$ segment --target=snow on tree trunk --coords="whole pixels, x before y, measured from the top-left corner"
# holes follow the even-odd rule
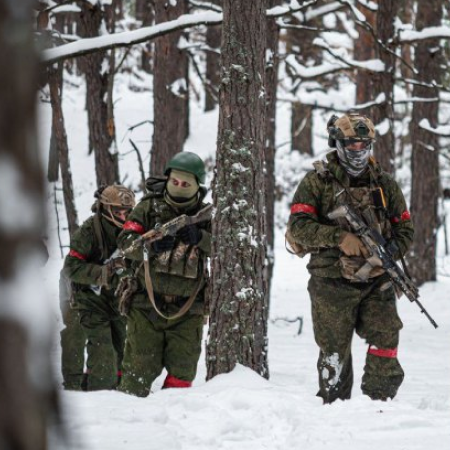
[[[266,60],[265,82],[266,100],[266,125],[265,148],[264,152],[265,166],[266,206],[266,224],[267,246],[267,275],[268,287],[267,298],[270,303],[270,287],[274,264],[274,246],[275,228],[274,219],[276,180],[275,179],[275,157],[276,149],[275,145],[276,117],[276,104],[278,80],[279,52],[278,54],[279,32],[279,28],[275,19],[267,18],[267,37]],[[281,4],[281,0],[269,0],[267,7],[270,8]]]
[[[216,210],[212,226],[213,241],[211,266],[210,333],[207,348],[208,380],[218,374],[230,372],[238,362],[249,367],[261,375],[268,378],[267,351],[267,282],[265,269],[266,261],[264,165],[264,144],[266,99],[264,89],[266,30],[266,1],[238,2],[227,0],[223,1],[222,57],[218,145],[213,195]]]
[[[395,57],[381,46],[377,44],[376,49],[377,57],[385,64],[385,71],[373,73],[372,94],[374,99],[380,94],[384,94],[385,98],[384,102],[373,107],[372,119],[378,131],[376,144],[374,146],[374,155],[377,160],[385,170],[391,173],[395,173],[395,155],[394,118],[393,92],[394,88],[395,64]],[[386,0],[378,0],[377,20],[376,18],[377,29],[376,32],[378,41],[385,47],[393,52],[395,51],[391,43],[395,33],[394,22],[397,16],[399,5],[398,1]]]
[[[415,228],[415,236],[412,250],[410,254],[411,272],[416,281],[420,284],[436,280],[436,235],[438,224],[438,202],[440,194],[439,157],[439,140],[438,136],[421,128],[420,123],[426,119],[432,127],[438,126],[439,102],[414,102],[411,125],[412,153],[412,174],[411,213]],[[442,77],[442,49],[437,38],[418,41],[415,51],[415,67],[418,72],[418,78],[424,83],[439,84]],[[427,27],[440,26],[442,21],[442,1],[437,1],[432,3],[418,3],[416,21],[416,27],[418,31]],[[413,97],[424,98],[434,98],[439,97],[439,89],[414,84]]]
[[[61,170],[63,193],[65,207],[69,231],[70,236],[78,229],[78,219],[74,197],[72,175],[70,165],[69,150],[66,131],[64,118],[61,101],[62,95],[62,63],[58,63],[56,68],[51,66],[48,70],[48,78],[52,111],[52,137],[54,137],[54,143],[57,149],[59,165]]]
[[[111,108],[107,106],[112,102],[106,98],[111,90],[109,78],[114,76],[109,66],[106,62],[106,51],[98,51],[82,58],[82,69],[86,78],[86,95],[88,118],[90,151],[94,151],[97,184],[112,184],[119,181],[118,155],[115,146],[115,130],[114,119]],[[99,36],[101,26],[104,22],[104,11],[100,3],[92,4],[88,2],[82,2],[80,20],[82,27],[83,37],[94,37]]]
[[[154,66],[154,127],[150,167],[150,173],[154,175],[161,175],[168,161],[177,153],[183,150],[184,143],[189,133],[189,102],[188,79],[188,57],[184,50],[178,47],[182,40],[183,32],[177,31],[157,39],[155,43]],[[188,2],[184,1],[172,2],[165,0],[155,0],[155,18],[157,24],[175,19],[181,15],[187,13]]]
[[[42,260],[38,256],[43,244],[42,239],[45,228],[44,180],[38,151],[35,118],[36,113],[37,65],[32,27],[32,2],[28,0],[16,1],[0,0],[0,116],[0,283],[0,447],[4,449],[25,450],[45,450],[48,446],[47,429],[50,407],[55,407],[57,398],[50,370],[49,349],[46,345],[51,334],[50,313],[42,293],[44,287],[37,274]],[[54,442],[57,449],[58,442]]]

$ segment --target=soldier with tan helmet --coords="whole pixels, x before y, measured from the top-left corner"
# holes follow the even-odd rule
[[[311,253],[311,258],[307,267],[311,275],[308,288],[312,304],[312,315],[315,339],[320,349],[318,362],[319,388],[318,394],[326,403],[350,398],[353,382],[351,343],[354,332],[367,341],[368,347],[362,383],[362,392],[374,400],[384,400],[394,397],[403,380],[404,373],[398,359],[399,330],[403,327],[397,312],[394,289],[390,279],[381,267],[377,267],[368,274],[367,282],[363,282],[355,275],[365,264],[368,252],[363,243],[351,230],[345,220],[328,218],[328,214],[341,205],[350,205],[363,219],[368,226],[378,231],[387,242],[388,248],[397,260],[407,252],[413,238],[413,225],[401,190],[392,176],[382,170],[370,154],[375,138],[375,128],[370,118],[357,114],[348,114],[341,117],[333,116],[328,123],[329,145],[333,150],[325,156],[327,160],[314,162],[314,167],[299,184],[292,203],[288,227],[287,237],[295,251],[300,255]]]
[[[87,361],[88,377],[87,390],[114,389],[120,380],[126,330],[124,318],[119,314],[117,300],[113,294],[118,282],[118,275],[124,268],[124,260],[117,256],[117,238],[129,213],[135,205],[134,193],[129,189],[121,185],[112,185],[100,188],[95,192],[96,201],[92,208],[94,215],[87,219],[71,238],[70,251],[65,260],[64,273],[72,281],[73,297],[73,307],[79,311],[80,322],[87,340]]]

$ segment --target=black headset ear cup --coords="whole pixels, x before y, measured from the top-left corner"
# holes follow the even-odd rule
[[[328,144],[329,148],[336,148],[336,139],[335,139],[330,136],[328,138]]]

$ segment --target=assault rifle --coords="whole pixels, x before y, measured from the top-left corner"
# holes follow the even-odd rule
[[[142,235],[133,241],[131,245],[127,249],[123,250],[123,254],[125,257],[141,247],[146,242],[150,243],[161,239],[167,236],[175,236],[179,230],[188,225],[194,224],[210,220],[212,216],[212,205],[207,205],[193,216],[181,215],[164,224],[158,226]]]
[[[370,228],[360,216],[348,205],[342,205],[327,215],[330,220],[341,218],[345,218],[354,232],[361,240],[369,252],[369,256],[366,260],[366,262],[354,275],[362,281],[367,281],[369,272],[375,267],[382,267],[389,276],[394,286],[397,296],[400,297],[403,293],[411,302],[415,302],[419,307],[421,311],[428,319],[433,326],[437,329],[438,325],[425,309],[418,299],[419,295],[418,288],[397,263],[390,252],[386,249],[386,242],[382,235],[376,230]]]

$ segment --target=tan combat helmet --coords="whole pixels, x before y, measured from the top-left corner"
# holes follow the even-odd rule
[[[358,113],[351,113],[338,117],[334,114],[327,123],[327,130],[329,134],[329,146],[335,149],[337,140],[346,140],[350,139],[355,140],[368,140],[375,141],[375,128],[373,122],[367,117]]]
[[[99,192],[98,200],[102,207],[102,215],[108,220],[121,229],[123,225],[124,221],[120,216],[119,211],[128,210],[128,213],[135,205],[135,197],[134,192],[122,185],[109,185]]]

